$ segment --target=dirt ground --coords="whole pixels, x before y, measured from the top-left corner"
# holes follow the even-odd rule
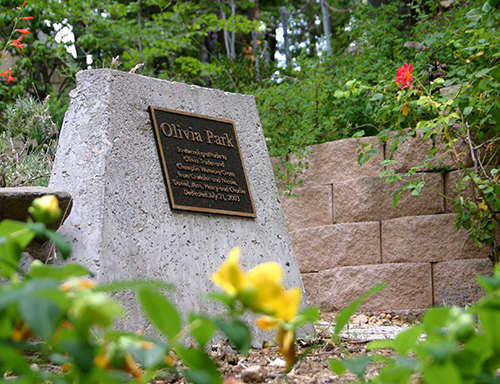
[[[247,356],[241,356],[228,345],[218,344],[213,346],[211,352],[212,357],[218,364],[222,373],[226,378],[225,384],[256,383],[300,383],[309,384],[332,383],[346,383],[355,382],[357,378],[353,373],[346,373],[341,376],[336,375],[330,368],[329,361],[333,359],[340,359],[367,354],[390,355],[395,353],[389,350],[383,350],[367,352],[366,347],[371,338],[359,337],[355,333],[347,336],[343,336],[341,346],[332,342],[328,324],[333,323],[333,319],[328,317],[323,317],[321,323],[327,326],[316,328],[317,334],[315,339],[308,342],[298,341],[298,351],[299,355],[310,349],[309,353],[301,360],[294,367],[289,373],[285,372],[284,362],[281,357],[276,346],[267,346],[261,349],[251,349]],[[390,319],[390,314],[383,313],[379,315],[363,315],[353,318],[351,322],[362,322],[368,327],[372,326],[381,328],[396,327],[400,328],[408,326],[409,323],[400,319]],[[176,384],[187,383],[182,377],[167,373],[160,376],[150,384]],[[377,375],[382,366],[380,362],[372,362],[367,370],[367,378]]]

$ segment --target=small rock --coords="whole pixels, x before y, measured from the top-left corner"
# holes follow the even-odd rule
[[[270,362],[270,366],[279,367],[284,367],[286,366],[286,362],[283,360],[279,358],[276,358],[271,364]]]
[[[254,366],[250,366],[241,372],[241,379],[246,382],[254,383],[258,383],[263,382],[265,381],[267,377],[267,373],[262,367],[255,365]]]
[[[357,323],[361,325],[362,324],[368,324],[369,319],[368,318],[366,315],[360,314],[362,315],[357,316],[356,320],[356,324]]]
[[[232,376],[226,376],[224,379],[223,384],[241,384],[243,383]]]

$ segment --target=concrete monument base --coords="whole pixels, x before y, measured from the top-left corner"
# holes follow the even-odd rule
[[[214,312],[214,306],[202,298],[203,294],[217,290],[210,278],[234,246],[239,246],[242,251],[241,262],[246,270],[263,262],[275,261],[283,266],[285,287],[303,286],[293,251],[255,103],[253,97],[151,78],[109,69],[81,71],[77,76],[77,87],[71,94],[71,102],[65,117],[49,187],[68,191],[73,197],[73,208],[61,231],[74,247],[71,261],[81,262],[94,272],[99,282],[138,279],[155,279],[171,283],[178,288],[172,298],[182,311]],[[153,106],[234,121],[248,180],[255,206],[256,218],[177,210],[171,210],[148,109]],[[118,294],[130,313],[123,323],[123,328],[132,331],[139,329],[154,332],[143,316],[132,291]],[[271,338],[271,333],[257,335],[256,342]]]

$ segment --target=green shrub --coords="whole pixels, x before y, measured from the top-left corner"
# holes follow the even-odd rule
[[[414,325],[399,333],[394,340],[376,340],[367,345],[369,350],[389,348],[398,352],[396,357],[378,356],[363,356],[350,360],[331,360],[331,367],[338,374],[343,374],[348,368],[365,382],[376,383],[389,383],[400,384],[417,382],[429,384],[441,384],[445,383],[456,384],[467,383],[482,384],[498,382],[497,371],[500,367],[500,339],[498,329],[500,318],[499,300],[500,296],[500,265],[496,264],[493,276],[478,276],[477,280],[487,293],[478,303],[465,309],[454,307],[439,307],[430,309],[424,313],[421,325]],[[380,360],[386,364],[378,376],[368,381],[364,376],[366,368],[371,360]]]
[[[108,384],[128,382],[147,383],[160,371],[178,372],[194,384],[223,384],[216,364],[209,356],[206,347],[216,332],[220,332],[239,351],[246,353],[251,345],[251,330],[239,317],[248,310],[261,315],[256,324],[266,330],[276,330],[276,341],[290,368],[296,363],[295,332],[300,326],[319,317],[318,308],[309,308],[299,313],[301,287],[285,289],[282,282],[284,272],[278,263],[270,262],[261,264],[246,273],[239,264],[239,249],[235,248],[222,265],[212,276],[212,281],[225,291],[209,296],[223,305],[226,310],[211,316],[201,313],[188,313],[187,320],[164,294],[173,288],[164,282],[146,281],[123,281],[99,285],[87,277],[90,273],[81,264],[69,263],[63,266],[45,265],[37,259],[26,273],[18,267],[22,252],[35,236],[47,237],[54,241],[64,259],[70,255],[70,247],[67,241],[55,232],[47,229],[44,223],[58,218],[61,214],[56,197],[48,195],[35,200],[29,210],[31,216],[42,222],[5,220],[0,223],[0,277],[9,281],[0,285],[0,375],[11,383],[104,383]],[[161,335],[162,339],[120,331],[113,328],[113,322],[126,313],[121,305],[109,296],[108,292],[120,289],[135,289],[144,313]],[[29,359],[34,354],[42,363],[34,370]],[[49,368],[46,363],[60,367],[60,371]]]
[[[39,102],[32,97],[20,98],[14,103],[7,106],[3,113],[4,122],[0,128],[0,186],[4,187],[29,186],[39,185],[44,186],[48,185],[49,178],[57,145],[58,127],[52,120],[47,101]]]

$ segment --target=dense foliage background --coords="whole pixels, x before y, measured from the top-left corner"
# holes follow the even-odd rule
[[[355,136],[376,136],[385,143],[392,136],[391,150],[396,150],[398,143],[416,135],[440,141],[465,172],[461,184],[472,183],[478,193],[473,201],[461,195],[460,185],[455,201],[459,215],[457,225],[472,228],[480,242],[492,242],[500,220],[495,212],[500,211],[499,144],[500,133],[499,0],[367,0],[255,0],[197,1],[175,0],[32,0],[21,6],[20,0],[0,0],[0,40],[6,47],[3,66],[13,68],[0,83],[0,186],[43,184],[47,182],[58,132],[68,103],[68,91],[73,88],[76,71],[90,68],[112,67],[156,77],[255,95],[271,156],[306,155],[308,145]],[[395,79],[396,70],[404,63],[412,63],[414,69],[412,86],[400,88]],[[292,162],[286,158],[285,186],[292,187],[297,180],[293,177],[307,162]],[[390,173],[390,158],[387,164],[389,180],[409,180],[407,187],[416,195],[426,184]],[[464,142],[474,161],[474,170],[466,169],[456,145]],[[31,33],[24,33],[22,50],[14,44],[12,31],[28,24]],[[366,161],[374,151],[369,146],[360,155],[360,162]],[[13,27],[20,11],[31,19]],[[427,164],[417,164],[409,176],[413,176]],[[43,169],[43,175],[31,173],[34,168]],[[396,204],[401,191],[396,191],[394,197]]]
[[[372,135],[394,123],[378,110],[380,99],[371,100],[376,92],[362,92],[345,97],[338,97],[348,81],[355,79],[367,86],[374,86],[383,81],[394,86],[395,70],[404,62],[412,62],[422,83],[438,75],[447,78],[448,86],[459,81],[465,57],[457,52],[467,39],[464,30],[469,22],[464,15],[485,1],[403,1],[386,1],[374,8],[381,1],[328,0],[322,10],[320,0],[217,1],[115,0],[98,1],[92,0],[32,0],[25,5],[24,13],[35,17],[30,22],[31,33],[24,40],[27,44],[22,53],[11,47],[10,52],[16,58],[12,70],[17,82],[0,84],[0,108],[4,111],[7,104],[13,104],[17,96],[29,94],[41,101],[52,94],[49,105],[53,120],[60,126],[68,99],[68,90],[74,87],[74,75],[80,69],[109,67],[112,59],[118,56],[123,70],[129,70],[139,63],[145,63],[137,72],[145,75],[219,88],[230,91],[255,94],[271,155],[283,155],[308,145],[352,136],[360,128]],[[1,0],[0,5],[0,39],[4,44],[9,38],[20,0]],[[324,33],[324,19],[327,11],[331,33],[329,50]],[[61,43],[61,37],[70,32],[75,39]],[[418,116],[412,115],[405,124],[410,126]],[[285,23],[287,41],[282,36]]]

